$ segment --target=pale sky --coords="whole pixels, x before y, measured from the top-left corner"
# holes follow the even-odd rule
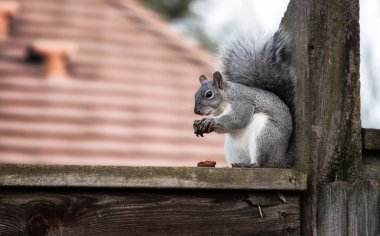
[[[380,69],[380,4],[380,0],[360,0],[360,13],[361,47],[361,66],[360,70],[361,82],[361,96],[362,126],[368,128],[380,128]]]

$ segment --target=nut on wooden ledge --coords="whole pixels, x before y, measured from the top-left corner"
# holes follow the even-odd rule
[[[214,167],[216,166],[216,162],[211,160],[206,160],[208,161],[200,162],[196,165],[198,166],[196,167]]]

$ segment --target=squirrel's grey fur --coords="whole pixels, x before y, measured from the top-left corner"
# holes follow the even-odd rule
[[[290,57],[289,45],[290,41],[286,33],[280,29],[264,43],[260,44],[251,36],[243,36],[230,42],[221,53],[221,59],[224,79],[219,72],[215,72],[212,81],[206,79],[204,75],[200,76],[201,86],[195,96],[195,113],[210,116],[194,123],[195,134],[200,135],[214,131],[227,134],[225,146],[228,161],[234,165],[265,167],[290,167],[294,161],[289,146],[289,141],[292,136],[294,124],[294,84],[291,67],[289,63]]]
[[[276,33],[265,42],[259,42],[252,34],[242,35],[236,39],[228,42],[221,53],[221,57],[223,73],[230,81],[252,87],[256,87],[271,91],[281,98],[287,105],[291,111],[292,115],[294,114],[294,77],[292,72],[292,68],[290,64],[290,39],[288,35],[281,27]]]

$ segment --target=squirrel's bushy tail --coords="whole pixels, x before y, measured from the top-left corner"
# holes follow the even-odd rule
[[[284,101],[288,107],[292,116],[293,130],[295,126],[295,116],[294,93],[295,83],[290,61],[291,57],[290,50],[290,46],[291,40],[286,32],[280,28],[280,29],[265,41],[258,41],[257,38],[249,34],[243,35],[231,41],[226,45],[221,53],[222,70],[228,80],[251,87],[255,87],[271,91]],[[295,139],[295,132],[293,132],[290,138],[287,154],[290,162],[294,161],[294,157],[296,152]],[[293,164],[288,162],[289,166]]]
[[[256,38],[249,34],[243,35],[229,42],[224,48],[221,53],[222,72],[226,75],[226,79],[231,81],[251,87],[256,87],[271,91],[281,98],[289,108],[294,118],[294,83],[292,73],[292,68],[290,65],[290,39],[284,30],[280,29],[264,42],[259,42]]]

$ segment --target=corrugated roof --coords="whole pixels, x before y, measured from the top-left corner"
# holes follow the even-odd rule
[[[216,160],[219,164],[224,165],[223,136],[212,134],[202,139],[195,137],[192,130],[192,121],[197,118],[193,113],[193,98],[199,82],[198,75],[212,71],[213,58],[208,53],[197,47],[175,33],[162,18],[133,0],[20,0],[20,12],[12,19],[11,34],[9,38],[0,41],[0,161],[18,163],[108,164],[119,165],[158,165],[195,166],[197,162],[209,159]],[[62,81],[52,81],[44,77],[43,64],[26,59],[28,46],[36,39],[55,39],[75,41],[78,46],[78,51],[69,64],[70,79]]]

